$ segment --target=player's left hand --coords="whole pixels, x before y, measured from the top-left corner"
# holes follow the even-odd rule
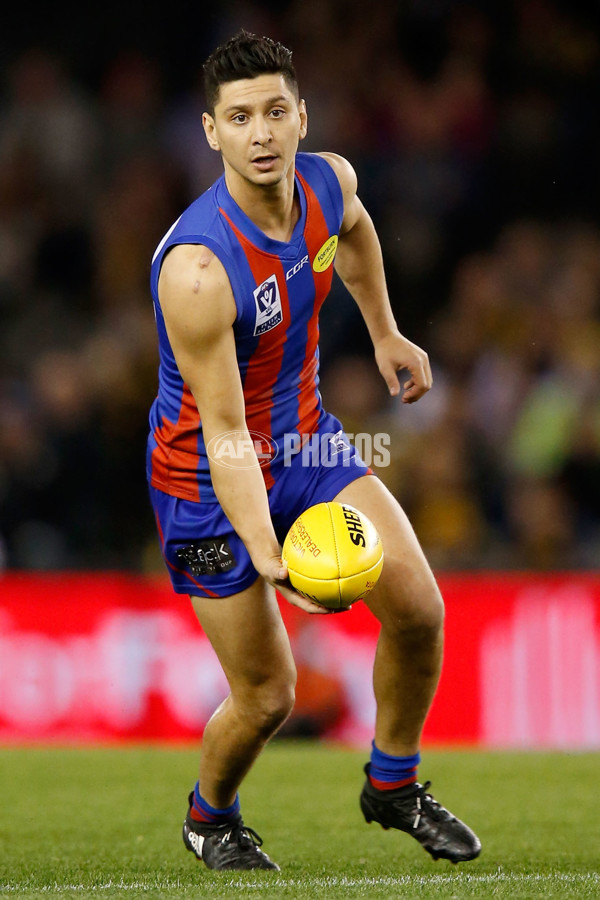
[[[418,400],[432,387],[433,379],[428,356],[426,352],[397,332],[389,334],[379,340],[375,346],[375,357],[379,370],[387,385],[391,396],[397,396],[402,392],[402,403],[412,403]],[[403,369],[408,370],[410,377],[401,387],[397,372]]]

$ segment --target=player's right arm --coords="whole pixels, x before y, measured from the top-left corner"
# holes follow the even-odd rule
[[[248,551],[256,569],[267,581],[277,587],[289,601],[309,612],[324,611],[289,588],[286,570],[281,561],[280,548],[272,524],[264,480],[246,423],[244,397],[237,360],[233,326],[236,316],[236,306],[229,280],[222,264],[213,252],[201,245],[177,245],[167,254],[162,266],[159,281],[159,297],[169,339],[181,376],[193,395],[201,417],[206,448],[214,446],[221,435],[228,434],[226,439],[236,441],[239,453],[228,456],[228,465],[224,466],[209,456],[212,483],[217,499]]]

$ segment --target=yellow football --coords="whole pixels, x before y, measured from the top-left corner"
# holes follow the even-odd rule
[[[298,593],[330,609],[346,609],[369,593],[377,583],[382,570],[384,558],[382,543],[377,531],[368,517],[353,506],[333,501],[320,503],[310,507],[297,518],[287,534],[283,546],[282,557],[287,567],[291,584]]]

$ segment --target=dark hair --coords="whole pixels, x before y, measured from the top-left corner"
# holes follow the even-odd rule
[[[243,30],[215,49],[203,65],[205,97],[210,113],[214,115],[214,109],[217,102],[221,84],[242,79],[251,79],[263,74],[281,73],[297,99],[298,89],[296,74],[292,61],[292,52],[281,44],[267,37],[261,37]]]

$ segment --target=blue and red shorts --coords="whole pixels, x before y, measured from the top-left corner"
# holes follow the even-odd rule
[[[226,597],[244,590],[256,580],[258,574],[243,543],[218,503],[197,502],[176,497],[150,486],[150,496],[155,515],[163,555],[175,592],[204,597]],[[318,434],[311,436],[310,444],[278,461],[275,482],[268,492],[271,517],[278,540],[282,543],[291,525],[301,513],[314,504],[331,501],[348,484],[371,471],[345,435],[340,422],[333,415],[325,414],[320,422]]]

